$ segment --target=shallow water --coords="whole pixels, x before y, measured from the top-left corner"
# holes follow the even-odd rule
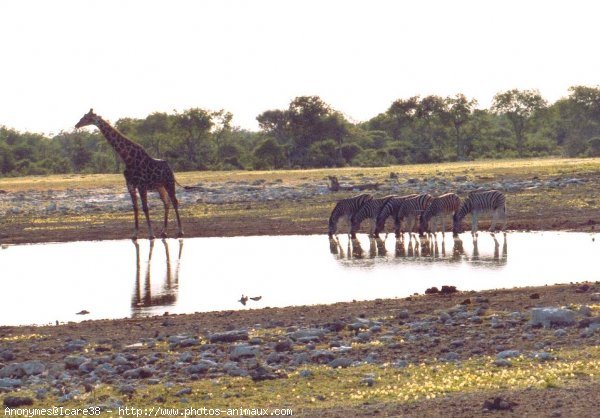
[[[22,245],[9,246],[0,250],[0,325],[41,324],[89,319],[112,318],[221,310],[287,306],[382,298],[405,297],[415,292],[422,293],[431,286],[453,285],[462,290],[474,290],[550,284],[600,279],[596,258],[600,253],[599,234],[555,232],[529,233],[511,232],[505,238],[499,234],[496,243],[489,233],[481,233],[475,246],[469,234],[461,234],[462,246],[448,235],[444,241],[438,236],[437,245],[408,245],[408,239],[400,246],[392,235],[385,242],[372,240],[362,234],[355,243],[340,235],[339,243],[322,235],[304,236],[269,236],[156,240],[152,246],[146,239],[136,244],[128,240]],[[245,306],[238,301],[242,295],[261,297],[259,301],[248,300]],[[83,310],[90,311],[88,315],[76,315]]]

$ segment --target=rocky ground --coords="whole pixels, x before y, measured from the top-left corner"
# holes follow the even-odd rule
[[[319,178],[293,179],[261,178],[250,181],[209,181],[192,183],[197,189],[178,191],[186,236],[278,235],[326,233],[326,221],[332,208],[337,200],[357,193],[356,191],[334,192],[329,190],[327,176]],[[426,192],[437,195],[452,191],[464,197],[472,190],[493,188],[507,192],[510,230],[594,230],[600,219],[597,209],[598,201],[592,192],[600,186],[600,177],[588,172],[582,172],[575,175],[527,176],[480,176],[466,175],[448,176],[406,177],[389,171],[387,176],[339,176],[342,186],[379,183],[379,189],[371,192],[377,196]],[[133,221],[130,198],[124,186],[73,188],[36,188],[26,189],[26,185],[17,189],[0,192],[0,242],[5,244],[40,242],[127,238],[131,236]],[[150,194],[150,205],[155,229],[160,230],[162,215],[162,204],[156,195]],[[145,236],[145,223],[142,218],[140,235]],[[172,214],[171,233],[176,231]]]
[[[196,386],[202,382],[221,382],[240,377],[248,379],[246,385],[256,384],[260,393],[262,381],[295,381],[294,386],[313,383],[314,389],[307,389],[313,402],[286,400],[278,404],[271,396],[269,405],[292,406],[296,416],[400,415],[405,416],[478,416],[488,409],[510,409],[518,416],[596,416],[600,402],[598,387],[600,367],[600,285],[596,283],[477,292],[444,292],[399,299],[242,311],[230,311],[134,319],[94,321],[47,327],[0,327],[0,397],[5,404],[101,406],[104,410],[137,402],[185,407],[196,404],[236,405],[246,399],[242,389],[208,395]],[[441,390],[435,399],[397,402],[372,396],[361,402],[350,401],[361,389],[382,386],[381,376],[401,374],[416,367],[442,368],[448,363],[467,370],[473,359],[487,359],[487,367],[494,373],[519,369],[524,362],[534,362],[540,369],[557,364],[573,350],[582,354],[582,370],[541,388],[529,383],[519,390],[510,390],[514,385],[499,386],[496,390],[477,386],[465,391]],[[318,388],[319,378],[328,374],[327,369],[347,371],[361,370],[354,386],[349,388],[349,399],[336,399],[330,393],[331,388]],[[161,388],[160,394],[147,395],[148,387]],[[108,395],[96,396],[104,386],[112,388]],[[258,402],[250,397],[245,402]]]

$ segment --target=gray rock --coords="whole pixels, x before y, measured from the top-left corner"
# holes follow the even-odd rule
[[[410,315],[409,311],[405,309],[403,309],[398,312],[396,316],[399,319],[408,319]]]
[[[154,370],[148,367],[139,367],[141,368],[137,368],[129,370],[128,370],[123,373],[123,377],[129,379],[142,379],[150,377],[154,374]]]
[[[503,351],[502,351],[496,355],[496,359],[506,359],[514,357],[518,357],[520,354],[519,350],[505,350]]]
[[[309,378],[313,376],[313,372],[312,371],[307,369],[304,369],[299,372],[299,376],[303,378]]]
[[[404,360],[403,358],[392,363],[392,366],[396,368],[404,368],[408,366],[408,361]]]
[[[328,363],[334,359],[336,357],[335,354],[330,351],[324,350],[316,350],[311,353],[311,359],[313,362],[322,363]]]
[[[66,343],[64,350],[68,352],[83,351],[85,347],[88,343],[84,340],[78,339],[77,340],[73,340]]]
[[[33,405],[33,400],[31,397],[9,396],[5,398],[4,397],[3,405],[7,408],[17,408],[22,406],[26,406]]]
[[[11,389],[20,387],[22,383],[23,382],[19,379],[5,378],[0,378],[0,388],[7,388]]]
[[[257,347],[244,344],[234,345],[229,354],[230,359],[236,361],[242,358],[255,357],[259,353],[259,349]]]
[[[496,359],[493,363],[495,366],[500,367],[508,367],[512,366],[512,363],[507,359]]]
[[[594,301],[600,301],[600,293],[593,293],[591,296],[591,300]]]
[[[352,360],[348,358],[336,358],[327,365],[333,368],[337,368],[339,367],[344,368],[348,367],[352,364]]]
[[[28,361],[21,363],[21,367],[23,371],[27,376],[38,375],[42,373],[46,370],[46,368],[45,364],[40,361],[34,360],[30,361]]]
[[[245,370],[239,367],[236,363],[232,362],[228,362],[224,364],[223,369],[229,376],[238,377],[244,377],[248,376],[248,372]]]
[[[8,349],[6,349],[1,351],[0,352],[0,359],[6,361],[11,361],[15,359],[15,356],[12,350]]]
[[[129,395],[130,395],[136,392],[136,387],[133,385],[127,384],[118,387],[118,392],[122,394]]]
[[[211,334],[209,337],[209,341],[212,343],[221,342],[233,342],[247,340],[249,339],[248,330],[234,330],[232,331],[220,333]]]
[[[550,361],[550,360],[554,360],[557,358],[550,353],[545,351],[540,351],[542,352],[536,352],[532,353],[532,357],[537,360],[541,362]]]
[[[13,363],[8,365],[7,365],[0,369],[0,378],[20,378],[24,376],[25,374],[21,366],[21,363]]]
[[[90,359],[86,358],[88,357],[71,355],[66,357],[65,357],[64,361],[66,370],[67,369],[78,369],[79,366]]]
[[[189,395],[192,394],[192,388],[187,387],[181,389],[174,394],[174,396],[180,397],[185,395]]]
[[[96,362],[92,361],[93,360],[89,360],[84,362],[79,365],[78,370],[83,373],[90,373],[95,370],[96,366]]]
[[[567,331],[561,327],[554,332],[554,336],[557,337],[562,337],[566,335],[567,335]]]
[[[111,375],[116,373],[115,369],[112,365],[105,363],[98,365],[94,370],[94,372],[98,375]]]
[[[543,326],[545,329],[556,325],[559,326],[571,326],[575,324],[575,313],[570,310],[562,308],[533,308],[531,311],[531,317],[530,324],[533,326]]]
[[[325,333],[324,329],[316,328],[309,328],[307,329],[303,329],[293,332],[289,334],[290,338],[296,341],[308,342],[311,341],[320,341],[324,337]]]
[[[124,356],[120,354],[114,357],[113,362],[116,365],[129,365],[130,363],[125,356]]]
[[[185,363],[191,363],[193,359],[193,354],[190,352],[185,352],[180,354],[178,361]]]
[[[449,352],[440,357],[440,361],[451,362],[457,361],[460,360],[460,356],[458,353],[454,352]]]

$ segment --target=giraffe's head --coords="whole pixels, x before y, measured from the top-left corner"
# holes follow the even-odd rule
[[[94,115],[93,109],[89,109],[91,110],[81,118],[79,122],[75,125],[75,128],[79,128],[90,125],[95,124],[98,120],[99,117],[95,114]]]

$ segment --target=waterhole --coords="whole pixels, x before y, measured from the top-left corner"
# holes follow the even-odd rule
[[[425,243],[411,241],[397,242],[393,236],[377,241],[361,235],[354,242],[343,236],[331,241],[324,235],[300,236],[269,236],[173,239],[133,242],[129,240],[78,242],[5,246],[0,251],[0,325],[43,324],[91,319],[117,318],[208,311],[303,305],[383,298],[405,297],[434,286],[451,285],[461,290],[477,290],[541,285],[600,279],[597,258],[600,254],[599,234],[556,232],[510,232],[507,236],[482,233],[475,243],[468,233],[455,240],[450,236]]]

